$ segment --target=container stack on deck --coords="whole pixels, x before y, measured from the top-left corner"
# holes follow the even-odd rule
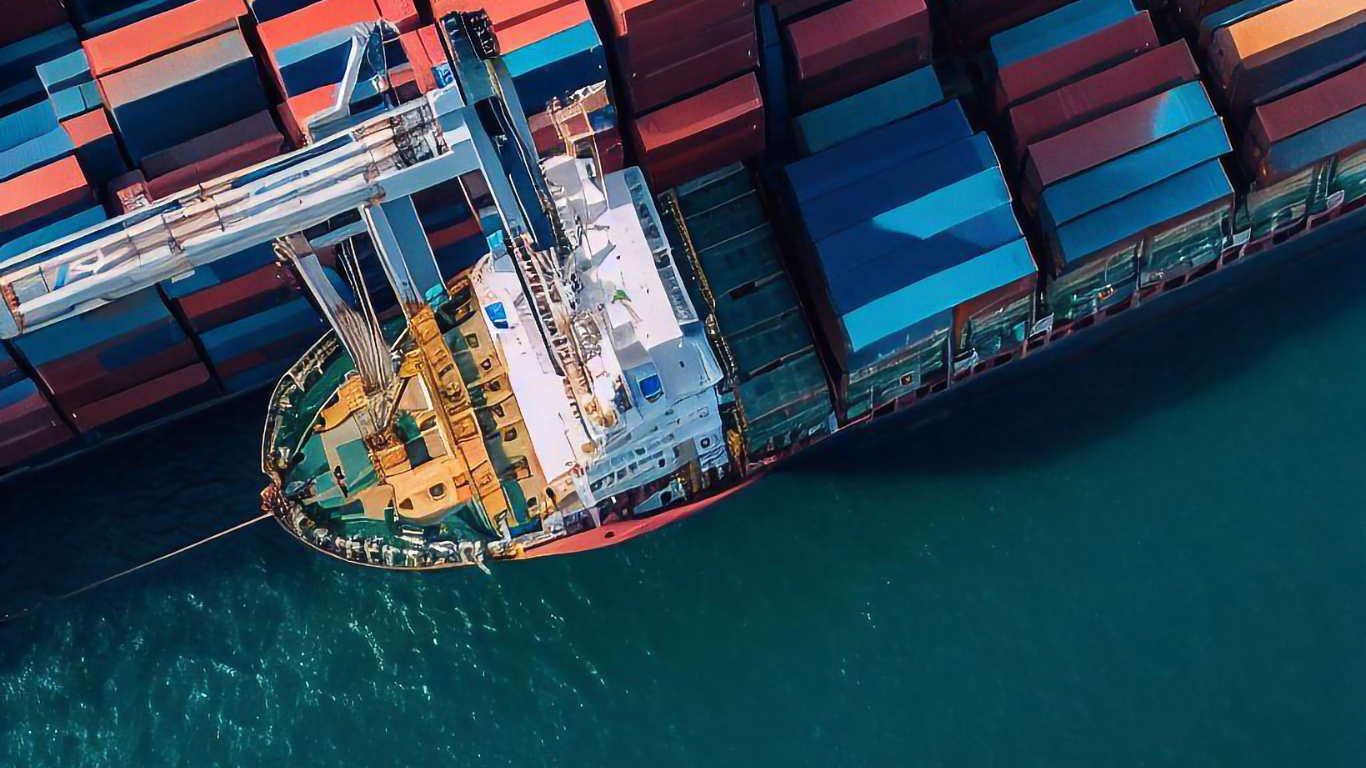
[[[1308,217],[1358,202],[1366,195],[1366,106],[1366,4],[1358,0],[1246,0],[1242,2],[1178,0],[1170,3],[1172,12],[1198,46],[1212,80],[1217,100],[1231,117],[1240,142],[1240,158],[1251,185],[1246,205],[1254,238],[1294,228]]]
[[[1259,248],[1366,201],[1366,0],[497,0],[0,0],[8,24],[0,32],[0,270],[60,252],[62,238],[327,136],[382,110],[452,82],[438,23],[445,13],[486,8],[541,156],[569,151],[609,173],[631,162],[645,168],[678,254],[684,255],[729,377],[745,455],[759,461],[895,402],[904,404],[1017,354],[1046,327],[1121,308],[1206,267],[1248,237]],[[186,407],[272,382],[323,327],[293,274],[262,245],[0,347],[0,469],[50,457]],[[497,216],[487,185],[477,172],[413,196],[412,211],[447,281],[482,257]],[[394,300],[363,237],[354,249],[320,244],[318,253],[343,291],[365,281],[382,313]],[[335,104],[349,58],[373,40],[389,74],[378,79],[369,55],[349,104]],[[341,216],[313,234],[357,225]]]
[[[706,321],[730,375],[748,458],[762,459],[803,440],[831,431],[833,409],[826,378],[807,319],[782,263],[777,240],[750,172],[743,165],[734,165],[685,184],[662,197],[666,227],[675,252],[684,255],[696,276],[701,295],[697,304],[709,316]]]
[[[1020,163],[1023,203],[1035,215],[1046,249],[1047,303],[1056,320],[1073,320],[1130,300],[1138,288],[1200,268],[1222,254],[1234,212],[1235,192],[1220,158],[1231,152],[1230,140],[1184,43],[1161,46],[1151,17],[1128,0],[1078,0],[991,37],[990,46],[995,82],[992,106],[1013,141],[1013,160]]]
[[[843,418],[852,420],[947,377],[953,360],[966,356],[973,360],[1005,354],[1022,344],[1032,323],[1037,270],[1014,213],[994,149],[985,134],[974,133],[958,101],[950,101],[878,127],[787,166],[791,206],[801,223],[804,237],[797,257],[830,351]]]

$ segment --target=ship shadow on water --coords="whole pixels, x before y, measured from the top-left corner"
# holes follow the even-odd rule
[[[979,390],[948,405],[926,402],[924,414],[903,413],[882,423],[844,433],[787,463],[779,471],[817,476],[978,475],[1005,470],[1026,470],[1062,455],[1083,453],[1091,444],[1121,435],[1134,422],[1208,393],[1261,364],[1279,345],[1296,344],[1366,304],[1366,261],[1356,257],[1366,251],[1366,237],[1338,243],[1333,252],[1315,254],[1303,262],[1283,265],[1172,314],[1154,305],[1136,327],[1079,353],[1063,355],[1018,378],[1003,372],[1003,382],[981,381]],[[1358,356],[1356,348],[1343,348],[1343,356]]]

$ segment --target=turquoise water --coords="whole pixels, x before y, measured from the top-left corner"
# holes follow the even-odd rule
[[[0,627],[0,766],[414,765],[625,766],[1350,766],[1366,751],[1366,530],[1362,470],[1366,463],[1366,360],[1359,351],[1366,332],[1366,265],[1346,253],[1273,278],[914,430],[886,429],[790,467],[704,515],[608,551],[471,572],[416,576],[366,571],[308,553],[271,524],[257,526],[180,559]],[[252,401],[0,492],[6,535],[0,590],[9,611],[253,515],[260,401]]]

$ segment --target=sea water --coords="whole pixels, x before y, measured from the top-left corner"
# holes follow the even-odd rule
[[[879,429],[797,462],[702,515],[610,550],[478,570],[411,575],[348,566],[304,549],[270,521],[0,627],[0,765],[9,766],[821,766],[1357,766],[1366,750],[1366,396],[1366,265],[1357,253],[1325,254],[912,429]],[[256,467],[262,402],[255,398],[1,490],[0,613],[31,605],[254,516],[261,480]]]

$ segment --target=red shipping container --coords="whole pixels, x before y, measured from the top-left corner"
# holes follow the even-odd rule
[[[658,192],[761,152],[764,146],[764,111],[758,83],[752,72],[742,77],[641,117],[632,123],[633,142]]]
[[[13,467],[71,440],[73,436],[69,428],[58,419],[51,423],[21,434],[16,434],[7,430],[0,433],[0,467]]]
[[[727,22],[754,15],[753,0],[609,0],[614,40],[612,44],[617,53],[619,68],[628,72],[636,69],[639,58],[684,41],[707,41],[706,31]]]
[[[69,156],[62,159],[7,180],[0,182],[0,230],[20,226],[84,201],[93,202],[91,191],[76,156]]]
[[[382,18],[392,23],[402,33],[411,32],[417,30],[421,23],[420,15],[414,0],[375,0]]]
[[[109,201],[116,214],[125,214],[131,211],[149,204],[153,199],[144,176],[140,170],[133,170],[112,180],[109,185]]]
[[[798,79],[803,82],[818,78],[851,63],[906,46],[914,46],[923,57],[928,58],[930,51],[929,17],[924,0],[852,0],[832,9],[789,25],[787,32],[796,61]]]
[[[27,397],[0,410],[0,434],[21,434],[47,425],[60,419],[43,393],[35,387]]]
[[[827,4],[831,0],[780,0],[772,3],[777,20],[785,20]]]
[[[1249,165],[1263,183],[1275,183],[1265,162],[1276,143],[1362,106],[1366,103],[1366,64],[1362,64],[1322,82],[1274,102],[1257,107],[1247,133],[1246,150]]]
[[[632,112],[639,114],[716,84],[724,82],[758,66],[758,47],[754,18],[750,16],[729,22],[709,33],[705,39],[715,43],[702,50],[690,40],[641,58],[634,69],[626,74],[626,89]]]
[[[188,393],[198,388],[204,388],[206,396],[212,379],[207,369],[202,363],[197,363],[122,391],[112,396],[75,409],[72,414],[72,418],[80,432],[88,432],[129,416],[175,397]]]
[[[1027,180],[1030,191],[1039,192],[1056,182],[1099,165],[1144,145],[1151,135],[1155,119],[1154,112],[1163,108],[1165,100],[1159,95],[1120,110],[1031,146],[1027,166]]]
[[[101,352],[124,341],[122,338],[38,367],[39,377],[62,409],[68,411],[108,397],[198,361],[198,355],[189,340],[147,356],[136,363],[110,370],[98,359]]]
[[[955,0],[947,5],[951,17],[949,24],[959,50],[965,52],[973,51],[987,42],[992,36],[1068,4],[1075,0]]]
[[[482,235],[482,229],[478,219],[470,218],[455,225],[438,231],[427,233],[429,244],[434,251],[462,241],[472,237],[478,237]]]
[[[239,18],[249,12],[243,0],[196,0],[188,4],[168,10],[138,22],[85,41],[83,46],[94,76],[98,78],[144,62],[168,52],[192,45],[239,26]]]
[[[543,13],[498,30],[496,34],[502,53],[506,54],[564,31],[591,19],[587,3],[582,0],[575,0],[567,4],[554,7]]]
[[[328,85],[288,99],[279,109],[280,117],[288,134],[297,147],[308,143],[312,139],[307,127],[310,119],[333,105],[337,97],[338,85]]]
[[[66,15],[60,0],[3,0],[0,4],[0,11],[5,19],[4,25],[0,27],[0,46],[16,42],[56,27],[66,21]]]
[[[109,120],[108,113],[103,109],[97,109],[63,121],[61,124],[77,148],[93,143],[113,135],[113,130]]]
[[[858,61],[831,73],[828,77],[802,84],[798,100],[799,109],[804,112],[823,107],[920,68],[923,62],[922,56],[915,50],[908,48],[875,59]]]
[[[1016,159],[1022,161],[1029,145],[1043,140],[1144,100],[1182,84],[1197,81],[1200,76],[1199,68],[1185,42],[1176,42],[1150,52],[1013,108],[1010,113],[1014,134]]]
[[[297,297],[299,290],[292,271],[287,266],[272,264],[243,276],[194,293],[178,300],[188,322],[195,331],[201,334],[230,323],[283,304]]]
[[[751,72],[742,77],[639,118],[632,123],[633,136],[642,158],[647,161],[661,160],[706,145],[718,138],[763,129],[763,104],[757,80]]]
[[[220,378],[226,380],[238,375],[266,365],[288,368],[300,355],[301,351],[316,342],[318,333],[314,330],[310,330],[289,336],[233,358],[215,362],[215,368]]]
[[[646,166],[653,188],[663,190],[672,188],[708,173],[745,160],[763,151],[763,134],[746,132],[723,137],[706,146],[687,151],[677,156],[670,157]]]
[[[598,133],[594,136],[594,140],[598,158],[601,164],[600,172],[604,175],[623,170],[626,166],[624,142],[618,128],[614,126]]]
[[[153,199],[161,199],[177,192],[251,166],[277,156],[287,149],[287,143],[267,111],[196,138],[186,143],[146,158],[142,166]]]
[[[574,0],[498,0],[494,2],[487,0],[430,0],[434,20],[438,20],[450,13],[486,10],[496,33],[576,1]]]
[[[421,37],[420,30],[400,35],[400,43],[412,67],[416,85],[420,93],[428,93],[436,90],[438,86],[433,69],[433,63],[427,53]]]
[[[1080,39],[1007,67],[998,73],[996,108],[998,113],[1004,113],[1010,106],[1044,94],[1076,80],[1127,61],[1160,45],[1148,12],[1144,11],[1116,24]]]

